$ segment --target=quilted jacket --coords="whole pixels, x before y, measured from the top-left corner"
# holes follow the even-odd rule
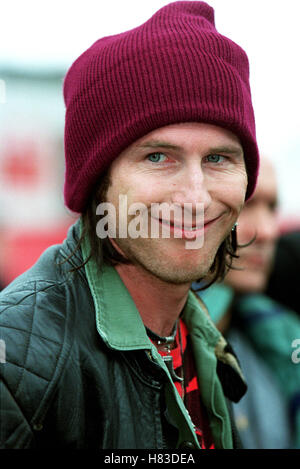
[[[191,420],[175,388],[165,364],[148,338],[137,310],[127,290],[114,268],[106,266],[100,274],[93,260],[74,272],[74,268],[83,263],[84,247],[74,251],[80,231],[80,223],[78,222],[70,229],[65,243],[48,248],[32,268],[12,282],[0,295],[0,338],[5,347],[5,359],[0,365],[0,448],[199,448]],[[204,403],[208,412],[216,448],[231,448],[236,446],[237,439],[227,406],[228,398],[239,400],[246,388],[239,366],[231,350],[191,291],[184,317],[192,338],[196,359],[197,371],[202,387]]]

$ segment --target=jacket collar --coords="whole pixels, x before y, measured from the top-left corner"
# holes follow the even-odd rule
[[[85,265],[85,271],[94,302],[96,317],[96,325],[98,332],[108,347],[118,350],[151,349],[151,344],[146,333],[145,328],[140,315],[130,294],[115,268],[104,263],[100,268],[92,257]],[[85,237],[82,244],[82,249],[83,259],[87,258],[90,252],[88,239]]]
[[[92,257],[84,266],[85,272],[95,307],[96,325],[98,333],[109,348],[121,351],[138,350],[138,349],[153,350],[152,343],[148,337],[140,315],[131,296],[115,268],[104,264],[101,269]],[[246,383],[238,361],[231,347],[217,329],[200,297],[190,290],[182,316],[188,328],[197,355],[202,356],[208,348],[216,358],[218,363],[217,370],[222,383],[225,395],[236,402],[240,399],[247,389]],[[78,220],[70,229],[67,238],[62,246],[63,255],[68,257],[68,262],[77,267],[82,264],[88,256],[90,251],[88,239],[84,238],[80,249],[76,249],[81,232],[81,220]]]
[[[118,273],[114,267],[105,264],[100,268],[92,257],[85,265],[85,271],[94,302],[96,314],[96,324],[98,332],[108,347],[118,350],[151,349],[151,343],[148,337],[140,315],[132,298]],[[194,293],[190,290],[183,314],[183,318],[186,322],[188,327],[194,334],[204,338],[207,343],[214,348],[219,339],[221,334],[215,327],[210,318],[204,311],[199,300]],[[82,248],[83,259],[88,258],[89,248],[89,243],[86,236],[83,241]]]
[[[151,349],[151,344],[148,338],[140,315],[131,296],[114,267],[104,264],[100,271],[93,258],[85,266],[86,273],[90,287],[94,302],[96,314],[96,324],[98,332],[106,344],[111,348],[118,350]]]

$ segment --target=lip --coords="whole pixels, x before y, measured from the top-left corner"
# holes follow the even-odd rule
[[[204,235],[204,233],[214,222],[220,218],[220,216],[217,217],[204,222],[205,223],[200,225],[192,224],[186,224],[185,222],[182,228],[182,222],[178,222],[176,225],[176,220],[168,220],[158,219],[154,217],[153,218],[157,223],[158,221],[160,225],[168,228],[173,237],[187,239],[191,240]]]

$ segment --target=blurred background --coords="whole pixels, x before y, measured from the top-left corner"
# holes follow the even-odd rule
[[[95,41],[101,37],[130,29],[144,22],[158,9],[170,2],[162,0],[137,1],[133,0],[108,2],[102,0],[68,1],[10,0],[1,4],[0,57],[0,281],[4,285],[31,266],[47,246],[61,242],[65,237],[68,227],[77,218],[64,207],[63,196],[64,164],[63,134],[64,128],[64,107],[62,88],[65,73],[74,60]],[[261,152],[271,158],[275,163],[279,180],[280,200],[279,214],[283,231],[300,226],[300,95],[299,78],[300,74],[299,55],[300,34],[298,24],[300,9],[299,0],[232,0],[207,0],[214,9],[217,29],[242,46],[247,52],[250,62],[250,78],[257,125],[257,136]]]

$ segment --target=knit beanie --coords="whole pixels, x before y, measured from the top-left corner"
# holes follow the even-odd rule
[[[153,130],[172,124],[184,122],[201,122],[215,125],[228,129],[238,136],[243,147],[248,177],[246,200],[252,195],[256,182],[259,160],[255,131],[255,123],[249,83],[249,67],[247,55],[238,45],[217,32],[214,23],[214,10],[202,1],[177,1],[163,7],[141,26],[119,34],[99,39],[72,64],[64,80],[64,96],[66,108],[65,127],[65,153],[66,165],[64,193],[66,206],[74,212],[81,213],[86,208],[90,195],[100,180],[103,173],[117,156],[131,144]]]

